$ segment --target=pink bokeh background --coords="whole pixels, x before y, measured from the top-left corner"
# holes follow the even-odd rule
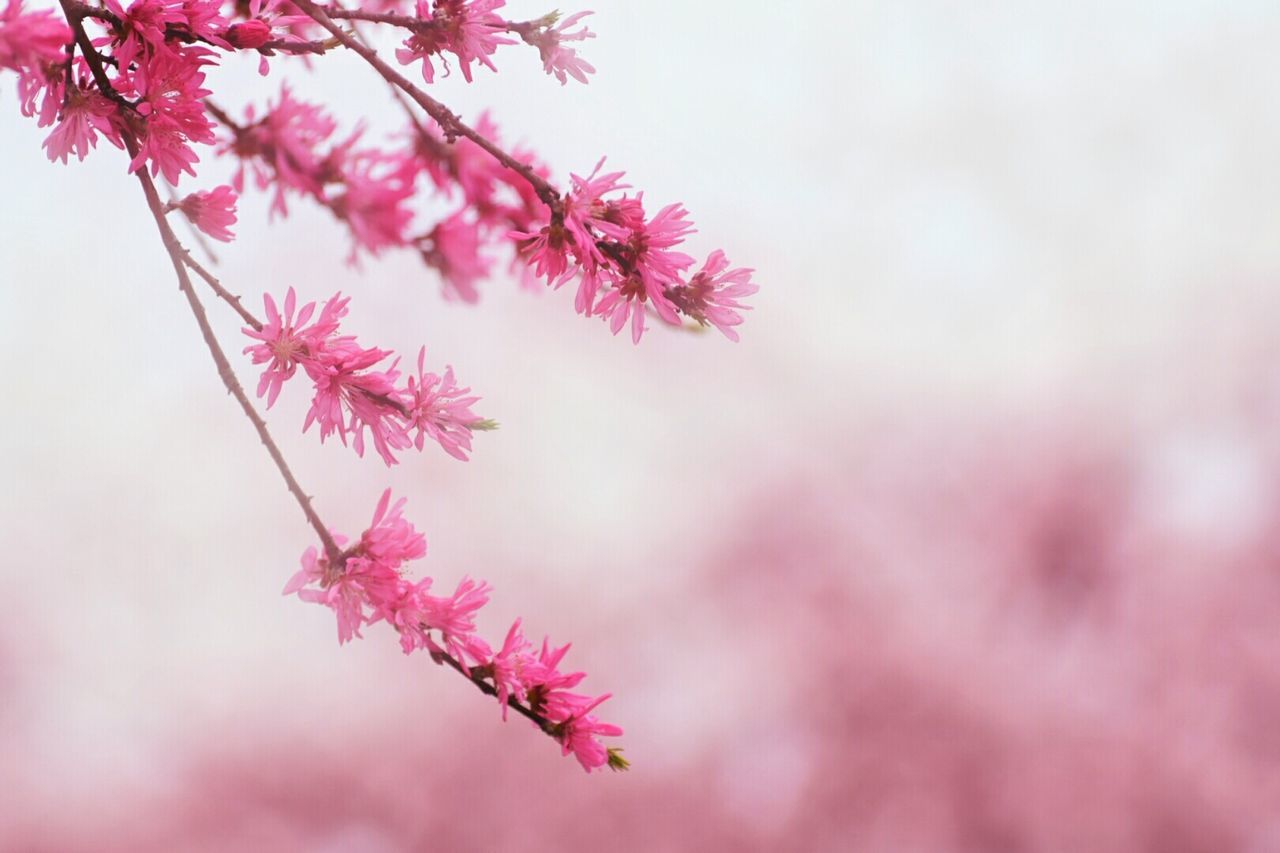
[[[8,600],[0,637],[0,850],[322,850],[1280,851],[1280,371],[1277,141],[1280,137],[1280,12],[1264,4],[983,5],[597,3],[591,86],[560,88],[516,52],[499,74],[442,81],[439,95],[466,116],[490,108],[510,139],[529,140],[562,177],[605,154],[656,202],[685,201],[699,225],[695,254],[721,246],[763,285],[741,342],[654,329],[637,348],[573,314],[569,293],[527,294],[496,278],[475,308],[444,302],[436,278],[410,257],[346,266],[343,236],[315,209],[269,225],[262,198],[244,200],[237,242],[222,252],[221,277],[255,304],[264,290],[353,295],[351,331],[374,343],[452,363],[503,429],[480,437],[471,463],[427,453],[390,470],[299,433],[306,395],[288,387],[268,421],[326,521],[357,532],[386,485],[409,497],[407,514],[429,539],[423,570],[448,587],[468,573],[497,587],[481,626],[492,637],[522,615],[531,634],[565,641],[625,734],[632,772],[586,776],[551,743],[424,658],[403,656],[386,630],[339,649],[330,613],[279,596],[310,534],[208,361],[123,158],[109,147],[74,167],[49,166],[5,79],[0,81],[0,338],[8,415],[0,429],[0,577]],[[339,117],[391,129],[396,108],[358,64],[341,57],[309,75],[280,62],[264,85],[252,62],[219,71],[221,84],[265,96],[287,76],[301,97],[331,100]],[[213,309],[225,342],[238,347],[236,318]]]

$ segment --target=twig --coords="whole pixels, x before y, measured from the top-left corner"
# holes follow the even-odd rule
[[[169,225],[161,198],[145,167],[140,167],[135,171],[177,277],[180,289],[186,298],[222,380],[227,389],[236,399],[255,429],[309,523],[318,535],[332,564],[341,565],[342,553],[315,511],[308,496],[301,488],[256,410],[241,386],[213,331],[205,311],[187,273],[187,254]],[[69,0],[60,0],[65,15],[74,32],[83,56],[100,88],[110,89],[102,64]],[[131,158],[136,159],[139,153],[139,146],[132,130],[127,126],[121,128],[121,134]]]
[[[263,324],[250,312],[244,308],[239,298],[225,289],[211,273],[191,257],[190,252],[182,248],[182,260],[207,283],[217,296],[229,304],[240,316],[246,323],[256,331],[261,331]]]

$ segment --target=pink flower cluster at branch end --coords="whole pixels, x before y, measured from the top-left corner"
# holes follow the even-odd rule
[[[355,452],[363,457],[366,431],[376,450],[388,466],[397,462],[395,451],[424,447],[426,437],[435,441],[450,455],[465,461],[471,449],[471,432],[496,428],[493,422],[477,416],[470,408],[480,399],[456,383],[451,367],[441,377],[425,370],[425,347],[419,353],[417,374],[408,376],[405,386],[399,386],[398,359],[383,365],[394,353],[382,349],[361,347],[353,336],[339,335],[340,320],[346,315],[349,299],[336,294],[317,313],[315,301],[297,309],[296,293],[290,287],[284,300],[283,314],[269,293],[264,298],[268,322],[260,329],[245,328],[243,333],[259,342],[244,348],[255,364],[266,364],[256,392],[273,405],[284,383],[301,368],[314,383],[314,395],[303,429],[318,424],[322,442],[335,432],[345,445],[349,434]]]
[[[509,234],[535,273],[556,287],[575,279],[579,282],[575,303],[578,313],[603,318],[615,334],[630,322],[633,340],[638,343],[645,329],[647,309],[669,324],[679,325],[682,313],[702,325],[712,325],[732,340],[739,340],[735,327],[743,321],[739,312],[750,308],[738,301],[756,292],[749,269],[731,269],[723,251],[717,250],[708,258],[701,271],[686,280],[685,273],[694,263],[694,258],[676,249],[694,229],[686,209],[680,204],[667,205],[650,218],[645,211],[642,193],[632,196],[621,192],[630,186],[621,183],[624,172],[601,173],[603,159],[589,177],[572,176],[573,189],[564,197],[561,211],[551,213],[542,228]]]
[[[623,770],[627,764],[616,749],[606,748],[599,738],[621,736],[622,728],[599,720],[592,712],[610,695],[594,697],[572,692],[585,676],[583,672],[561,672],[560,665],[570,646],[554,648],[545,639],[538,651],[526,640],[517,619],[496,653],[476,632],[475,615],[488,601],[489,585],[464,578],[451,595],[431,595],[431,578],[411,581],[402,574],[403,565],[426,555],[426,539],[402,515],[405,499],[393,503],[388,489],[377,504],[371,523],[355,544],[342,552],[342,564],[335,566],[314,547],[303,553],[300,570],[288,581],[283,592],[331,608],[336,616],[340,644],[361,636],[361,627],[385,621],[398,632],[405,654],[424,648],[440,663],[447,657],[476,684],[497,698],[505,721],[509,707],[515,706],[561,744],[564,755],[573,754],[587,772],[605,766]],[[334,533],[334,540],[341,548],[346,538]]]

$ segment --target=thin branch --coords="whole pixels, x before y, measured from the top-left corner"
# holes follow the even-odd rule
[[[256,331],[261,331],[263,324],[250,312],[244,308],[239,298],[225,289],[218,280],[206,269],[191,257],[190,252],[182,248],[182,258],[184,263],[200,276],[207,283],[217,296],[229,304],[240,316],[246,323]]]
[[[227,389],[236,399],[254,427],[308,521],[319,537],[332,564],[341,566],[343,554],[313,508],[309,497],[302,489],[237,378],[216,337],[187,272],[187,254],[169,225],[161,198],[145,167],[140,167],[135,171],[178,280],[179,288],[186,298],[222,380]],[[69,24],[73,27],[77,42],[95,80],[104,91],[111,88],[98,55],[83,28],[81,19],[70,6],[70,0],[60,0]],[[121,127],[121,134],[131,158],[137,159],[139,146],[131,127]]]
[[[431,656],[438,662],[445,663],[469,680],[473,684],[483,693],[495,698],[499,695],[496,687],[484,680],[484,676],[480,675],[477,667],[472,667],[472,672],[468,672],[459,661],[443,651],[432,651]],[[556,739],[555,724],[528,706],[513,699],[509,699],[506,705],[521,715],[532,721],[545,733]]]

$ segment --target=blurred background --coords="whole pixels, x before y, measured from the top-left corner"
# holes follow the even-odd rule
[[[323,213],[299,201],[289,219],[268,224],[264,197],[248,192],[219,274],[255,308],[263,291],[353,295],[350,329],[367,342],[452,364],[502,430],[480,436],[469,464],[429,451],[391,469],[300,432],[307,389],[287,386],[268,421],[324,519],[357,534],[390,484],[430,543],[416,570],[449,588],[466,573],[497,587],[481,628],[494,639],[519,615],[532,636],[568,642],[592,692],[614,692],[603,716],[623,726],[631,773],[586,775],[552,743],[422,656],[406,657],[385,628],[339,649],[330,612],[279,596],[311,534],[208,359],[122,154],[107,146],[70,168],[45,162],[41,131],[19,115],[11,75],[0,79],[0,343],[7,414],[0,429],[0,583],[0,848],[16,850],[1280,851],[1280,288],[1280,59],[1280,10],[1272,3],[749,3],[595,2],[591,85],[558,87],[528,50],[499,53],[501,73],[443,79],[435,92],[466,117],[490,108],[508,140],[529,142],[562,180],[607,155],[655,205],[683,200],[699,224],[693,254],[721,247],[762,284],[740,344],[654,327],[638,348],[574,314],[569,291],[527,294],[499,275],[474,307],[443,301],[436,276],[406,255],[346,266],[346,239]],[[266,100],[288,78],[300,98],[328,101],[347,127],[364,115],[374,134],[399,125],[397,107],[360,64],[340,56],[310,72],[281,60],[263,82],[251,58],[212,72],[211,82]],[[210,305],[229,351],[243,346],[233,314]],[[231,164],[209,162],[196,189],[226,181]],[[511,0],[511,18],[535,17],[547,8]]]

